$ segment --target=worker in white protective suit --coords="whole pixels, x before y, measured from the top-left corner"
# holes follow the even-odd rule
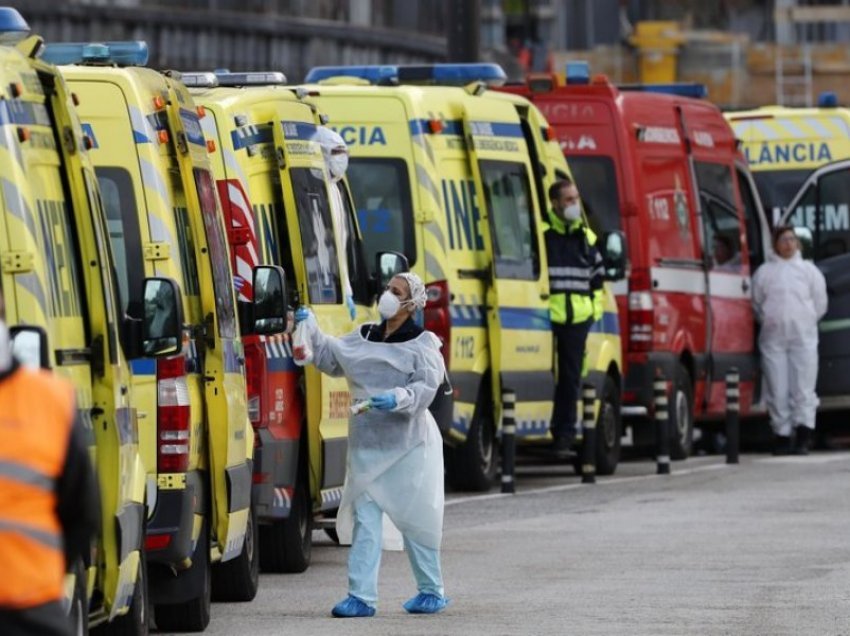
[[[378,309],[383,319],[382,323],[368,323],[340,339],[327,336],[320,331],[310,310],[299,308],[294,316],[311,352],[313,364],[325,374],[347,377],[352,399],[346,478],[336,524],[340,544],[352,543],[348,563],[349,596],[332,608],[335,617],[367,617],[376,614],[378,573],[382,547],[386,548],[387,529],[402,535],[419,593],[403,605],[409,613],[436,613],[446,607],[440,563],[440,552],[444,501],[442,439],[428,408],[446,374],[438,338],[413,322],[414,312],[425,307],[426,295],[422,281],[415,274],[403,273],[392,278],[379,300]]]
[[[776,229],[773,236],[774,256],[757,270],[753,279],[753,302],[756,315],[761,324],[759,339],[763,372],[766,383],[769,413],[775,437],[774,454],[806,454],[814,428],[818,401],[815,391],[818,369],[818,322],[827,310],[827,296],[825,278],[814,264],[802,259],[797,238],[792,227],[783,226]]]
[[[340,183],[347,170],[349,157],[347,145],[339,134],[333,130],[324,126],[318,126],[316,138],[321,147],[325,163],[331,179],[330,192],[330,205],[336,230],[336,243],[338,252],[341,257],[341,269],[340,274],[344,295],[351,319],[355,319],[356,311],[348,267],[348,243],[349,237],[345,206]]]

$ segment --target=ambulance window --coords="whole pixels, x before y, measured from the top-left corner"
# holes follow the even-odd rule
[[[180,254],[180,258],[182,277],[182,290],[185,295],[196,297],[200,295],[197,265],[195,254],[195,244],[190,225],[188,209],[184,206],[174,206],[175,221],[178,237],[178,247]]]
[[[696,173],[704,222],[705,250],[709,251],[709,257],[712,269],[729,272],[741,271],[742,266],[740,221],[734,195],[731,169],[726,165],[701,162],[696,162]]]
[[[524,164],[500,161],[481,161],[480,166],[482,182],[484,187],[495,260],[495,273],[498,278],[529,280],[536,280],[539,275],[539,261],[537,241],[533,223],[533,210],[527,170]]]
[[[812,171],[808,170],[771,170],[769,171],[753,171],[752,175],[757,187],[762,204],[772,226],[777,225],[784,210],[792,201]]]
[[[107,224],[117,277],[120,303],[124,311],[136,318],[141,318],[141,307],[131,307],[131,298],[141,298],[144,274],[142,246],[133,185],[130,174],[122,168],[106,167],[97,167],[96,173],[106,214]]]
[[[354,296],[361,304],[371,304],[372,298],[369,282],[369,274],[365,261],[363,240],[359,235],[350,193],[344,180],[338,182],[345,209],[345,221],[347,229],[348,242],[347,247],[347,259],[349,276]]]
[[[290,172],[293,189],[295,194],[307,282],[309,302],[319,304],[337,304],[341,302],[339,263],[333,226],[324,173],[307,168],[291,168]]]
[[[609,157],[601,156],[568,157],[568,163],[579,191],[590,226],[599,235],[621,229],[620,209],[614,161]]]
[[[764,258],[762,251],[762,227],[760,223],[758,208],[756,204],[756,195],[752,188],[749,180],[741,169],[736,169],[736,175],[740,194],[744,207],[750,270],[752,271],[763,262]]]
[[[847,253],[850,248],[850,169],[841,168],[822,175],[807,191],[787,220],[791,225],[806,226],[812,230],[814,237],[814,260],[819,261]]]
[[[412,267],[416,260],[411,193],[407,165],[403,159],[368,159],[351,157],[347,175],[357,209],[358,219],[364,242],[368,267],[374,267],[375,255],[382,251],[395,251],[404,254]]]
[[[65,200],[39,200],[37,202],[38,215],[46,252],[52,311],[53,315],[65,317],[78,316],[83,312],[80,301],[83,296],[80,283],[78,261],[79,255],[69,216],[69,208]]]
[[[233,296],[233,282],[230,267],[230,258],[215,194],[215,186],[209,170],[195,168],[194,173],[204,224],[213,279],[215,302],[219,334],[224,338],[233,338],[237,336],[236,321],[236,314]]]

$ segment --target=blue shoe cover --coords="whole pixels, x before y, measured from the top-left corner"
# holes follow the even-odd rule
[[[420,593],[402,605],[408,613],[415,614],[434,614],[443,610],[450,603],[447,598],[428,593]]]
[[[374,616],[376,612],[375,608],[369,606],[358,598],[350,595],[348,597],[337,604],[332,610],[332,616],[339,618],[368,617]]]

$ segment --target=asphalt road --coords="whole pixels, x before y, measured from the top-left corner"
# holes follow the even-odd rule
[[[818,452],[806,457],[775,458],[764,455],[743,455],[738,466],[727,466],[719,455],[674,462],[672,476],[656,476],[654,464],[648,461],[624,462],[614,477],[600,478],[596,485],[582,485],[569,468],[533,462],[519,467],[517,495],[448,495],[443,550],[445,586],[452,603],[444,613],[434,616],[407,616],[400,604],[416,592],[404,553],[383,553],[378,615],[370,619],[331,619],[330,608],[346,595],[346,548],[337,547],[317,531],[312,566],[302,575],[262,575],[258,598],[247,604],[214,604],[208,634],[403,635],[617,635],[850,635],[850,452]]]

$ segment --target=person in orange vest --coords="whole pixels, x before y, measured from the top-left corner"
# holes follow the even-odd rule
[[[24,368],[12,355],[2,290],[0,290],[0,450],[0,616],[0,633],[4,636],[33,635],[48,636],[71,635],[72,628],[68,614],[63,606],[65,573],[81,558],[86,564],[91,558],[91,542],[99,524],[100,513],[99,498],[94,472],[89,459],[85,432],[77,416],[73,386],[47,371]]]

